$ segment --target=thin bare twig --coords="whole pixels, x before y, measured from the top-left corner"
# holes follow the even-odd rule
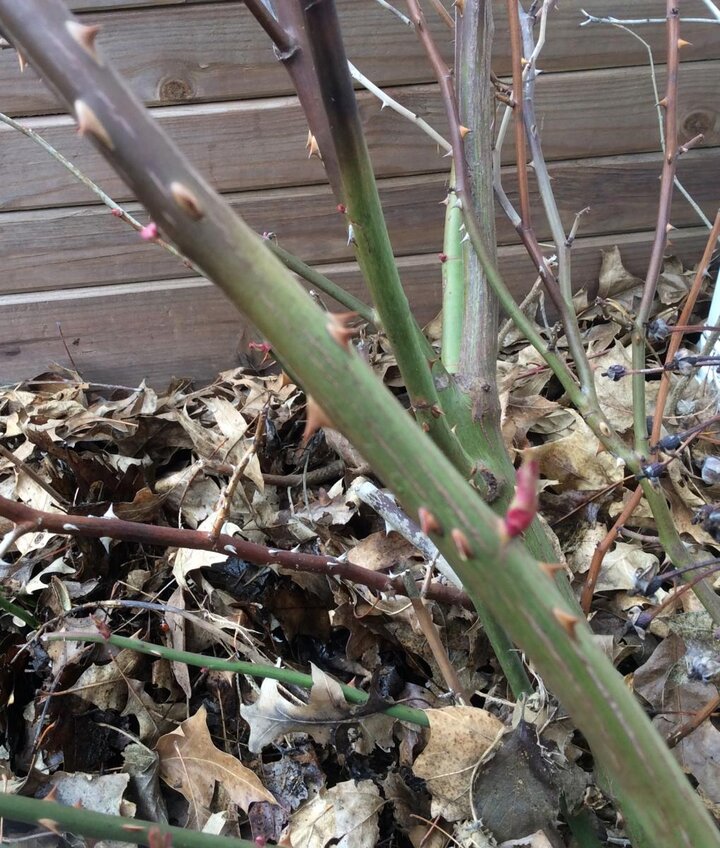
[[[397,17],[406,25],[412,27],[412,21],[398,9],[385,0],[375,0],[379,5],[389,11]]]
[[[580,11],[586,18],[578,25],[582,27],[594,24],[607,24],[629,26],[634,26],[652,24],[666,24],[666,18],[653,18],[647,17],[630,19],[622,19],[611,16],[596,16],[589,13],[582,8]],[[715,19],[695,17],[691,17],[687,18],[683,17],[683,23],[704,24],[716,24],[720,23],[720,18]]]
[[[527,166],[526,137],[524,121],[524,111],[522,55],[522,41],[521,37],[518,0],[507,0],[507,8],[510,36],[513,83],[512,105],[507,108],[501,124],[501,131],[498,135],[494,160],[494,189],[503,210],[515,228],[539,273],[558,312],[562,311],[561,296],[557,280],[540,246],[532,224],[529,196],[529,186]],[[501,163],[499,154],[510,110],[513,118],[520,211],[518,216],[502,186],[501,177]]]
[[[663,107],[661,107],[653,52],[649,43],[634,31],[626,26],[615,23],[616,28],[623,30],[641,43],[647,52],[652,86],[653,86],[654,100],[658,122],[658,128],[662,152],[665,150],[665,139],[663,113]],[[712,224],[675,173],[673,183],[706,227],[710,229]]]
[[[447,153],[452,152],[452,148],[449,142],[423,119],[391,97],[379,87],[361,73],[352,63],[348,61],[348,65],[352,77],[381,101],[383,108],[389,107],[422,130]]]
[[[667,0],[667,77],[665,95],[661,103],[665,111],[665,146],[655,234],[640,305],[637,312],[631,337],[632,355],[632,366],[637,372],[645,367],[645,330],[655,295],[665,249],[672,202],[673,184],[677,159],[677,99],[679,64],[679,11],[672,0]],[[641,372],[632,375],[635,450],[641,457],[648,453],[648,437],[646,419],[645,377]]]
[[[523,74],[522,97],[523,102],[522,113],[535,175],[556,251],[558,264],[559,308],[569,348],[577,369],[583,391],[593,405],[597,407],[597,400],[594,396],[594,380],[583,345],[572,300],[571,248],[562,223],[543,152],[535,111],[535,81],[538,75],[536,62],[543,45],[543,33],[550,6],[550,0],[544,0],[541,11],[541,35],[535,44],[533,37],[534,19],[516,5],[519,15],[518,27],[521,32],[524,52],[529,56]]]
[[[423,597],[417,586],[410,576],[406,571],[404,578],[406,589],[406,593],[409,598],[419,626],[427,641],[434,658],[450,691],[454,694],[459,702],[466,705],[470,703],[468,695],[464,690],[456,670],[451,663],[437,627],[430,611],[425,604]]]
[[[668,747],[673,748],[693,732],[717,710],[720,706],[720,694],[716,694],[699,710],[685,723],[675,730],[667,739]]]

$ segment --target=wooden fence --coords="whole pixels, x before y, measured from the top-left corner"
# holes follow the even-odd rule
[[[237,363],[237,347],[248,332],[220,293],[156,246],[144,243],[39,147],[4,124],[0,128],[0,384],[19,380],[43,371],[50,361],[77,366],[88,380],[131,385],[145,377],[160,386],[173,375],[205,380]],[[78,0],[70,5],[88,22],[103,25],[99,44],[172,137],[255,229],[275,232],[280,243],[360,295],[363,288],[318,159],[306,158],[306,124],[284,69],[276,61],[266,38],[241,2],[154,0]],[[580,208],[590,205],[572,254],[575,286],[596,281],[603,248],[618,244],[629,270],[642,274],[651,243],[661,161],[656,107],[646,47],[625,31],[605,26],[580,28],[581,6],[598,15],[663,16],[663,0],[564,0],[552,16],[537,89],[539,121],[561,211],[567,227]],[[416,128],[361,91],[359,99],[394,246],[411,302],[421,322],[438,311],[443,208],[448,163]],[[349,57],[367,76],[442,131],[445,123],[437,88],[413,32],[372,0],[338,0]],[[712,216],[720,201],[720,26],[683,24],[683,37],[693,43],[682,50],[679,127],[681,141],[704,132],[704,144],[681,158],[678,175],[706,215]],[[126,207],[143,218],[124,185],[84,139],[30,67],[21,76],[14,50],[0,50],[0,110],[21,117]],[[690,205],[676,194],[673,216],[672,250],[689,264],[696,260],[707,234]],[[511,227],[497,215],[501,267],[513,289],[521,295],[535,280],[532,268]],[[498,75],[509,73],[504,3],[496,3],[496,45],[493,66]],[[659,86],[663,86],[664,27],[651,25],[640,30],[655,53]],[[707,14],[701,0],[684,0],[683,16]],[[451,50],[451,33],[435,19],[435,36]],[[512,167],[504,181],[514,196]],[[549,235],[537,214],[539,237]],[[512,162],[512,145],[504,149],[505,162]]]

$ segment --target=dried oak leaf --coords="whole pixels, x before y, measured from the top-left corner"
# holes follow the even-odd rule
[[[549,480],[555,480],[564,488],[570,488],[583,491],[600,489],[621,480],[623,476],[623,468],[619,466],[611,455],[603,450],[597,438],[577,413],[572,413],[576,423],[567,435],[526,450],[525,456],[528,461],[535,460],[540,462],[541,476]]]
[[[442,816],[450,822],[468,818],[471,814],[471,804],[470,791],[473,772],[481,759],[504,731],[505,727],[501,721],[485,710],[463,706],[454,706],[425,711],[430,723],[430,736],[428,744],[412,766],[415,775],[425,780],[432,797],[431,816]]]
[[[341,783],[326,791],[322,790],[317,797],[305,804],[294,814],[281,842],[294,848],[326,848],[329,844],[341,848],[375,848],[379,836],[378,815],[385,803],[374,783],[370,779],[357,782],[351,781]]]
[[[356,716],[357,709],[347,703],[339,683],[312,664],[313,684],[308,702],[304,702],[279,686],[278,681],[266,678],[261,685],[260,696],[254,704],[240,706],[241,715],[250,726],[249,751],[256,754],[280,736],[293,732],[307,733],[319,744],[331,744],[338,726],[358,723],[362,732],[364,723],[368,723],[368,732],[378,745],[385,741],[377,733],[376,722],[372,722],[373,716]],[[385,733],[392,727],[392,721],[388,719]]]
[[[160,758],[160,776],[165,782],[184,796],[189,802],[189,828],[202,828],[210,814],[210,807],[216,783],[220,783],[230,799],[246,812],[252,803],[261,802],[276,803],[274,797],[262,784],[258,777],[235,757],[220,750],[213,744],[207,727],[205,707],[201,707],[196,714],[185,721],[174,731],[161,737],[155,748]]]

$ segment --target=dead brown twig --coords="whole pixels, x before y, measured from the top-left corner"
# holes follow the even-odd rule
[[[173,547],[212,551],[225,556],[234,556],[257,565],[279,565],[292,571],[323,574],[329,577],[337,577],[366,586],[378,592],[405,595],[405,589],[402,577],[392,577],[337,558],[271,548],[221,533],[214,540],[211,533],[193,530],[151,525],[119,519],[113,515],[97,516],[82,516],[40,511],[0,496],[0,515],[12,521],[25,532],[46,531],[60,535],[93,538],[108,538],[161,547]],[[465,593],[453,587],[435,582],[427,588],[428,599],[475,609]]]

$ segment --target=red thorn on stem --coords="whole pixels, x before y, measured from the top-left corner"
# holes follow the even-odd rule
[[[538,565],[545,575],[552,579],[553,579],[557,573],[565,570],[565,566],[560,563],[555,563],[539,562]]]
[[[109,639],[112,634],[112,632],[107,622],[94,616],[93,621],[97,629],[101,636],[105,639]]]
[[[78,133],[82,136],[90,134],[104,146],[110,150],[114,150],[114,146],[109,134],[106,129],[100,121],[93,109],[83,99],[79,99],[74,102],[74,108],[78,129]]]
[[[464,560],[469,559],[474,555],[468,539],[464,532],[458,528],[453,528],[451,532],[451,538],[457,549],[459,556]]]
[[[100,65],[100,62],[95,45],[96,38],[101,28],[99,25],[85,25],[75,20],[70,19],[65,22],[66,29],[75,42],[78,44]]]
[[[180,182],[175,181],[170,184],[170,190],[173,198],[177,205],[193,220],[200,220],[205,214],[203,209],[199,201],[195,195],[187,186]]]
[[[301,443],[304,448],[316,431],[324,427],[328,427],[332,426],[330,419],[315,400],[311,397],[307,395],[306,414],[306,424]]]
[[[345,312],[343,313],[329,313],[328,322],[326,327],[331,337],[344,349],[349,350],[349,341],[359,333],[358,328],[348,326],[349,322],[358,316],[356,312]]]
[[[434,514],[424,507],[420,507],[418,510],[418,518],[422,532],[426,535],[434,534],[439,535],[443,535],[443,530],[440,523]]]
[[[578,617],[568,613],[560,608],[554,608],[552,611],[555,618],[566,632],[572,641],[577,640],[576,628],[580,620]]]
[[[111,208],[111,213],[114,217],[121,218],[123,217],[123,213],[121,209],[115,208]]]

